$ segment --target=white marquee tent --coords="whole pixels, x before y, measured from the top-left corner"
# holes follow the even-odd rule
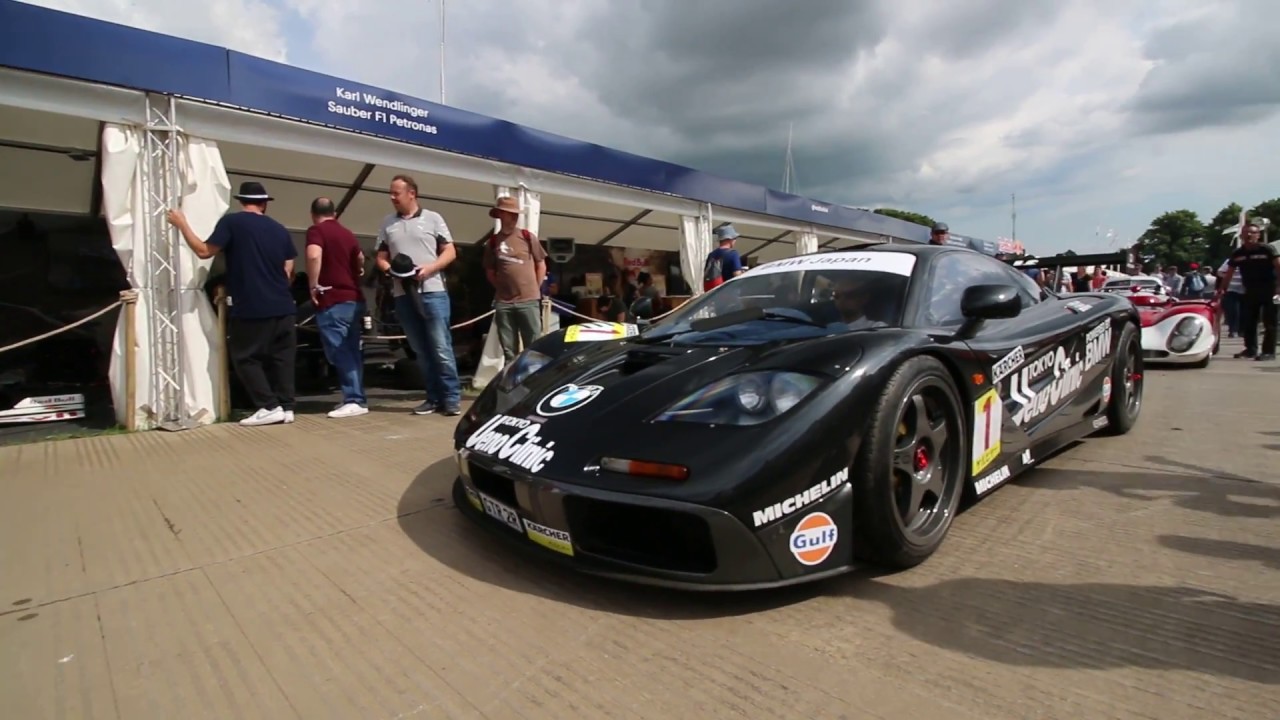
[[[458,243],[477,243],[493,226],[486,212],[496,196],[514,194],[522,200],[525,226],[543,237],[572,237],[580,244],[679,251],[684,277],[699,277],[714,223],[733,222],[742,236],[738,250],[764,261],[867,241],[917,240],[924,228],[879,216],[870,230],[831,226],[463,154],[254,111],[143,86],[138,89],[80,79],[32,71],[34,48],[0,49],[0,168],[0,208],[105,217],[116,251],[137,291],[137,364],[132,405],[126,398],[122,321],[113,355],[111,379],[118,418],[137,416],[137,427],[183,428],[214,421],[221,359],[213,309],[202,290],[211,262],[196,259],[163,220],[165,208],[179,204],[204,237],[229,206],[230,190],[246,179],[262,180],[276,199],[270,213],[295,232],[309,226],[308,206],[314,197],[326,194],[340,203],[343,223],[371,244],[381,219],[391,210],[386,194],[392,175],[408,172],[418,180],[424,205],[444,215]],[[76,38],[75,33],[136,33],[135,43],[161,36],[0,0],[0,21],[29,25],[30,34],[56,34],[67,48],[109,43],[111,37]]]

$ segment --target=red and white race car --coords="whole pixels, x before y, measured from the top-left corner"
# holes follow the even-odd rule
[[[1180,299],[1170,296],[1159,278],[1142,275],[1106,281],[1100,291],[1128,296],[1139,312],[1142,326],[1141,344],[1145,363],[1191,364],[1196,367],[1205,367],[1219,350],[1220,340],[1220,306],[1216,300]]]

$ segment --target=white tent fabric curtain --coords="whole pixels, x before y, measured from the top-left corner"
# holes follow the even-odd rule
[[[152,382],[151,329],[147,320],[155,304],[153,281],[149,271],[148,210],[143,184],[145,131],[138,126],[106,124],[103,131],[102,170],[103,206],[113,246],[126,269],[131,284],[138,292],[136,332],[136,398],[139,430],[153,428],[156,419],[145,409],[157,407],[157,389]],[[214,379],[217,375],[216,315],[203,289],[212,260],[200,260],[184,247],[180,254],[182,353],[187,411],[201,423],[211,423],[216,417]],[[193,138],[180,143],[181,207],[198,235],[206,238],[228,207],[230,185],[216,143]],[[118,325],[110,363],[109,376],[117,419],[121,423],[126,418],[124,325],[123,320]],[[159,217],[149,221],[165,222]]]
[[[480,361],[472,380],[472,385],[475,390],[481,390],[499,374],[505,365],[505,360],[495,327],[491,325],[487,335]],[[540,211],[541,195],[524,187],[514,188],[503,186],[495,186],[495,198],[517,197],[521,211],[518,223],[534,235],[538,235],[540,226]],[[499,221],[495,218],[494,225],[495,232],[499,226]]]
[[[699,216],[681,216],[681,235],[680,254],[681,270],[691,289],[691,293],[694,297],[702,293],[702,282],[705,260],[712,250],[712,222],[710,206],[705,206]]]
[[[817,252],[818,248],[818,237],[816,233],[811,230],[795,233],[795,249],[797,255],[803,255]]]
[[[180,313],[183,347],[182,357],[187,410],[202,423],[212,423],[216,418],[217,379],[219,363],[225,362],[222,356],[223,342],[218,337],[216,312],[204,288],[213,260],[200,260],[180,238],[174,237],[180,248],[180,278],[182,282]],[[187,136],[179,156],[183,164],[181,170],[180,207],[198,236],[207,238],[220,218],[227,213],[230,203],[231,185],[216,142]]]
[[[139,430],[154,427],[154,422],[141,408],[150,404],[153,394],[151,366],[149,325],[146,320],[153,304],[147,276],[147,240],[145,228],[146,211],[141,168],[143,132],[138,126],[106,124],[103,129],[101,163],[102,205],[113,247],[126,271],[132,287],[139,290],[138,299],[134,309],[136,313],[136,413]],[[110,359],[109,378],[117,422],[124,424],[127,414],[124,335],[125,319],[122,313],[118,322]]]

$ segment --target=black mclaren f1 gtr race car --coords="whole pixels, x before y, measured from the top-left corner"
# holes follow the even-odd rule
[[[962,502],[982,497],[1063,446],[1098,431],[1125,434],[1140,416],[1143,389],[1139,315],[1128,299],[1107,294],[1055,295],[1005,263],[968,249],[894,244],[806,255],[760,265],[645,327],[611,323],[578,324],[540,338],[507,366],[459,421],[454,438],[459,471],[452,497],[462,512],[531,551],[600,575],[672,587],[736,590],[782,585],[828,577],[864,564],[902,570],[923,562],[941,545]]]

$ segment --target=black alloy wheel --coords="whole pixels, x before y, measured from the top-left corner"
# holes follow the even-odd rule
[[[855,492],[855,521],[856,551],[865,559],[888,568],[906,569],[922,563],[941,545],[957,513],[967,476],[965,462],[967,433],[956,387],[945,367],[933,357],[916,357],[905,363],[888,383],[876,407],[860,455]]]

